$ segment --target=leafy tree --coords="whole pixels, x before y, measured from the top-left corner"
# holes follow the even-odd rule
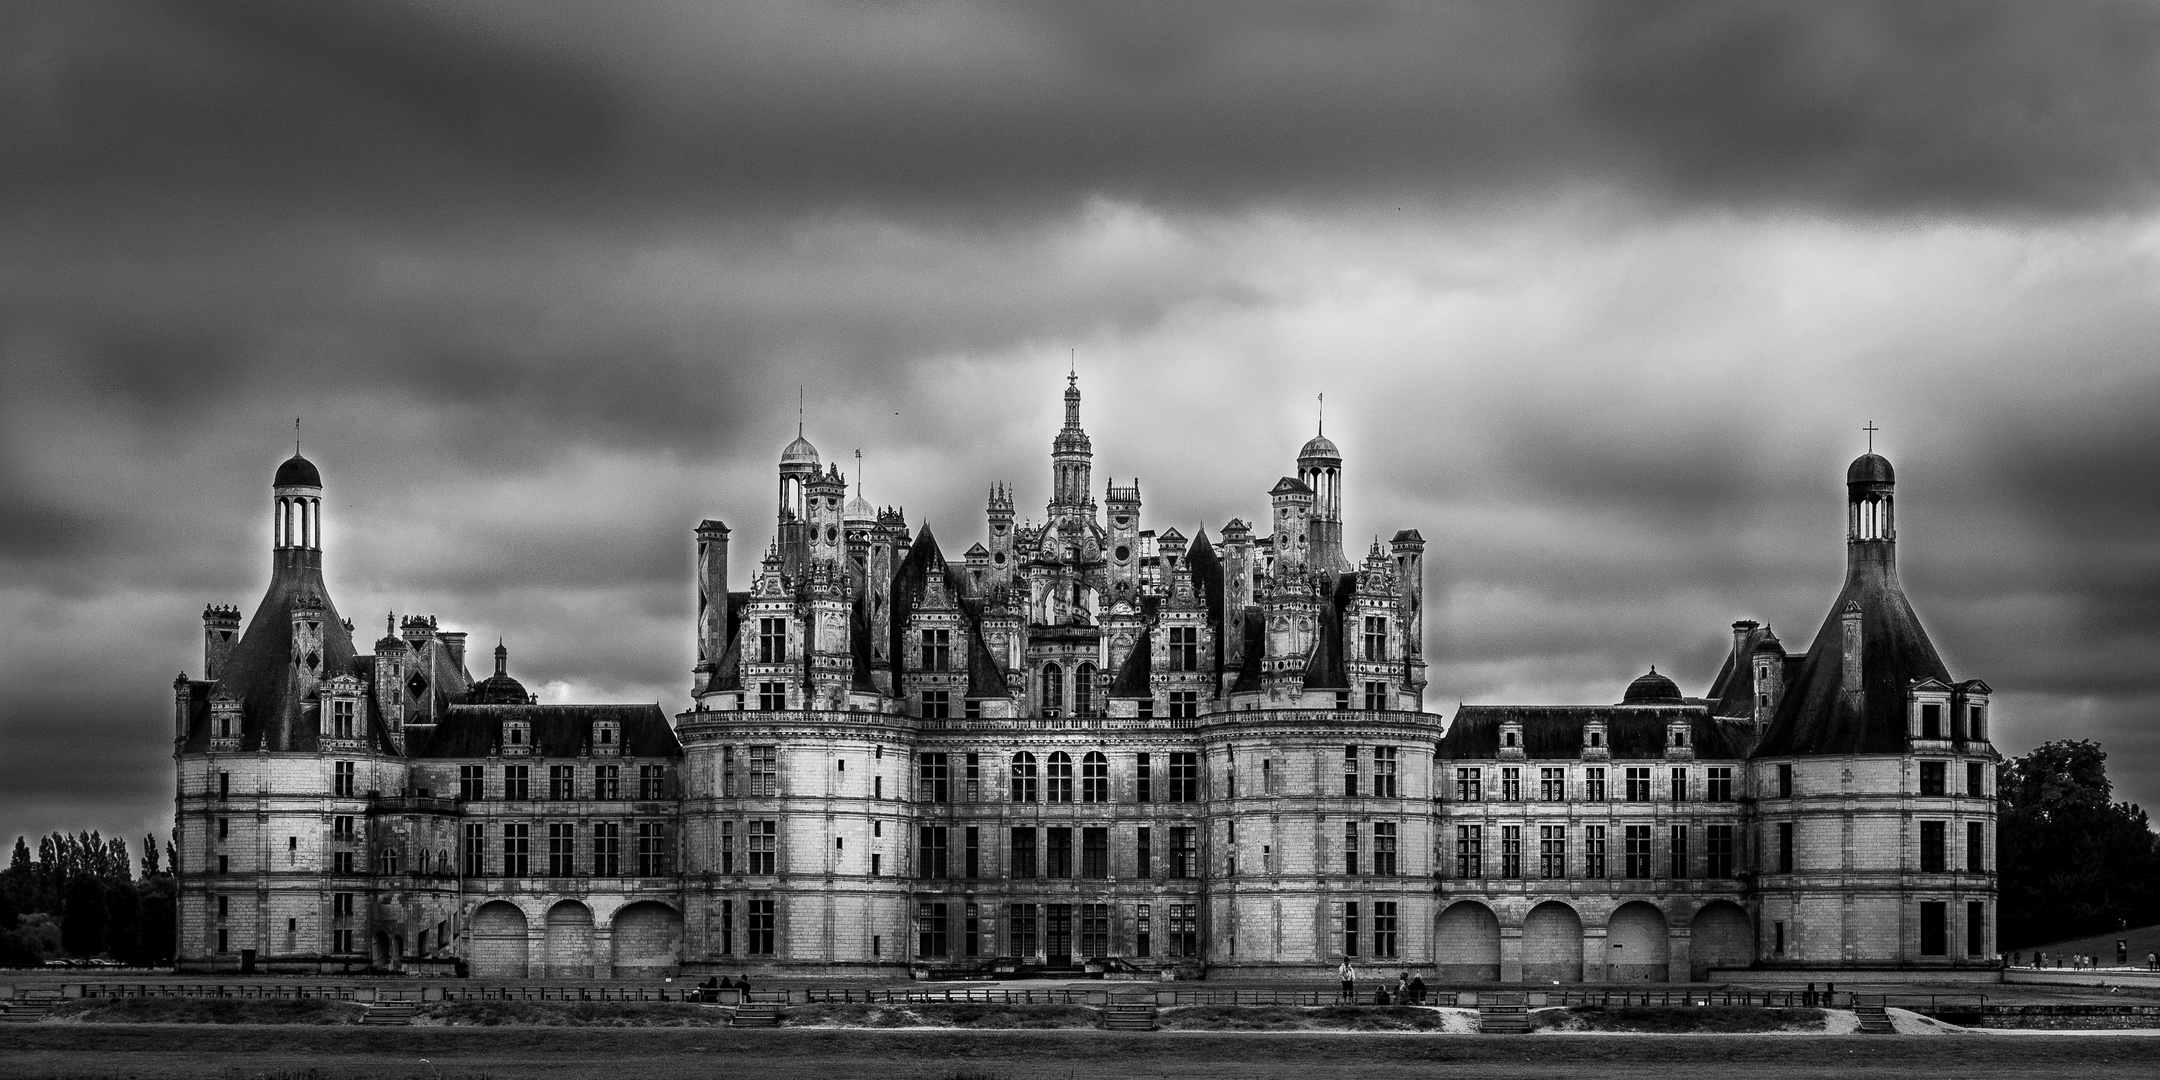
[[[160,875],[160,850],[154,834],[147,834],[143,837],[140,878],[147,879]]]
[[[170,964],[176,952],[177,915],[176,882],[170,873],[140,882],[141,912],[141,938],[140,951],[143,962],[149,964]]]
[[[135,883],[127,880],[116,881],[108,879],[103,882],[107,915],[105,944],[107,955],[130,964],[142,964],[142,905]]]
[[[78,957],[92,957],[103,951],[106,942],[107,912],[104,886],[98,879],[82,874],[69,883],[65,896],[61,921],[62,931],[61,944],[70,955]]]
[[[2144,811],[2133,803],[2111,801],[2112,787],[2105,770],[2106,752],[2090,740],[2057,740],[2003,763],[1999,772],[1998,865],[2001,887],[2000,940],[2007,949],[2160,921],[2160,847]]]

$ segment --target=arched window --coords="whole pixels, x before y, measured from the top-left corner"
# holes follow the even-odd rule
[[[1110,802],[1107,759],[1101,752],[1087,752],[1082,761],[1082,801],[1090,803],[1104,803]]]
[[[1041,687],[1041,713],[1046,716],[1060,715],[1064,693],[1063,669],[1056,663],[1049,663],[1042,668]]]
[[[1077,716],[1086,716],[1093,715],[1095,711],[1094,693],[1097,669],[1092,663],[1083,662],[1076,669],[1074,680],[1074,698],[1073,713]]]
[[[1049,754],[1047,773],[1047,801],[1053,803],[1070,803],[1074,801],[1074,783],[1073,764],[1069,755],[1062,751]]]
[[[1032,753],[1022,751],[1014,754],[1011,761],[1011,802],[1038,802],[1038,775],[1036,759]]]

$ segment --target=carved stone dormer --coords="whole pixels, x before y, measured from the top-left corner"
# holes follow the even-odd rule
[[[529,721],[520,719],[504,721],[501,748],[502,756],[531,756],[533,752],[532,745],[532,736]]]
[[[1599,718],[1586,721],[1583,728],[1582,741],[1580,754],[1582,759],[1588,761],[1608,761],[1611,756],[1607,726],[1604,719]]]
[[[593,756],[614,757],[621,755],[621,738],[619,722],[614,720],[599,720],[594,723],[589,750]]]
[[[1500,724],[1497,752],[1500,761],[1521,761],[1526,759],[1525,732],[1519,719],[1507,719]]]
[[[357,677],[348,673],[337,675],[326,681],[322,687],[319,737],[324,749],[347,751],[360,747],[365,741],[365,711],[361,700],[367,686]]]
[[[1676,718],[1668,723],[1665,734],[1665,759],[1677,761],[1692,760],[1696,757],[1692,727],[1685,718]]]
[[[210,697],[210,748],[212,752],[235,751],[240,749],[243,732],[242,702],[223,691],[218,691]]]
[[[1953,732],[1963,732],[1965,718],[1957,713],[1953,688],[1941,680],[1926,678],[1913,681],[1908,690],[1907,726],[1908,746],[1917,750],[1949,751],[1953,748]]]

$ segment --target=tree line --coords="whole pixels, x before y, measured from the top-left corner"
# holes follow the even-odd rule
[[[57,958],[108,959],[135,966],[169,965],[175,952],[176,900],[171,839],[160,844],[154,835],[143,836],[139,859],[131,855],[127,842],[91,831],[72,835],[56,832],[39,839],[34,857],[26,837],[17,837],[6,871],[0,874],[0,967],[31,967]]]
[[[1999,948],[2008,950],[2160,923],[2160,837],[2155,836],[2146,812],[2134,803],[2114,801],[2103,748],[2088,740],[2057,740],[2002,763],[1998,772]]]

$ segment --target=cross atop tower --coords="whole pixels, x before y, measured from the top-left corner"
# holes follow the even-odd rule
[[[1874,433],[1879,430],[1870,420],[1866,424],[1863,429],[1867,433],[1868,447],[1868,453],[1873,454],[1872,443]]]

